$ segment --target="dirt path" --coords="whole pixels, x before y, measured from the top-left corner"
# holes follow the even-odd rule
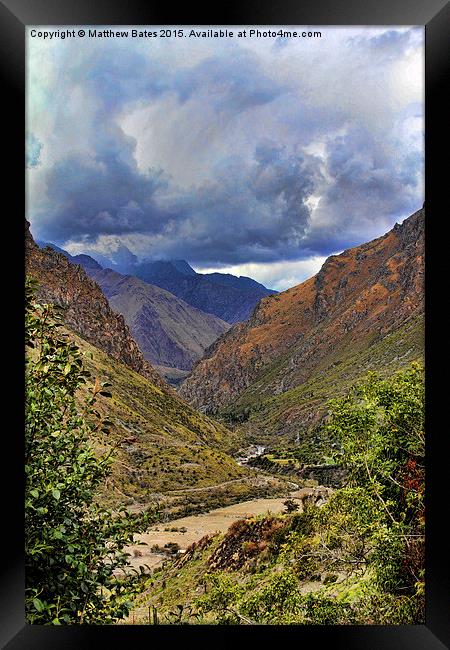
[[[287,497],[281,498],[257,499],[219,508],[203,514],[193,515],[170,521],[169,523],[160,523],[152,527],[147,533],[138,535],[134,539],[146,542],[147,546],[132,545],[127,549],[132,555],[130,561],[133,567],[137,568],[141,565],[147,564],[152,569],[162,564],[166,556],[158,553],[152,553],[150,549],[155,545],[162,547],[169,543],[176,543],[183,550],[207,534],[213,534],[217,532],[225,532],[234,521],[244,518],[269,512],[276,514],[282,512],[285,508],[283,504]],[[314,490],[311,488],[303,488],[290,494],[290,498],[298,502],[300,511],[302,511],[302,498]],[[186,532],[170,531],[174,528],[186,528]]]

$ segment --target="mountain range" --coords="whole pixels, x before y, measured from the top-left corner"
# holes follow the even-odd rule
[[[88,271],[95,271],[104,268],[109,268],[124,275],[130,275],[170,292],[190,305],[206,313],[215,315],[222,320],[231,324],[245,320],[249,317],[261,298],[278,293],[245,276],[236,277],[230,274],[214,273],[202,274],[195,271],[185,260],[151,261],[137,262],[125,246],[121,246],[121,255],[113,260],[94,252],[89,255],[82,254],[74,256],[54,244],[38,241],[39,246],[43,248],[48,246],[65,255],[72,262],[80,265]]]
[[[317,275],[284,292],[263,297],[248,320],[233,325],[198,310],[166,290],[137,278],[104,268],[89,256],[71,256],[52,247],[39,248],[26,228],[26,269],[39,282],[38,299],[62,306],[67,330],[91,356],[90,369],[115,385],[117,399],[103,408],[111,410],[115,434],[134,440],[126,446],[122,459],[129,470],[115,470],[118,489],[137,498],[140,488],[154,482],[164,490],[182,480],[187,485],[214,483],[215,472],[222,479],[242,476],[241,470],[225,452],[248,442],[269,445],[306,441],[315,448],[320,444],[314,433],[327,412],[327,400],[343,393],[371,369],[389,375],[413,360],[422,359],[424,347],[424,243],[425,211],[424,207],[381,237],[328,258]],[[145,357],[153,356],[162,368],[169,362],[175,375],[194,363],[193,369],[176,394]],[[177,277],[172,269],[186,279],[200,280],[185,262],[181,261],[153,263],[160,277]],[[226,290],[226,285],[201,278],[200,282]],[[219,280],[232,286],[239,279],[220,275]],[[219,418],[223,424],[208,419],[207,415]],[[213,341],[200,359],[209,339]]]
[[[120,268],[125,269],[126,274],[104,267],[88,254],[72,255],[55,244],[37,241],[41,249],[51,249],[64,256],[73,264],[80,265],[101,287],[114,311],[123,315],[146,360],[151,362],[162,376],[173,385],[177,385],[184,379],[195,362],[200,359],[207,348],[236,321],[247,318],[261,297],[274,293],[250,278],[217,273],[197,274],[185,260],[158,261],[139,264],[135,261],[124,263],[123,258],[128,260],[128,256],[122,252]],[[98,256],[103,264],[110,262],[105,256]],[[224,319],[214,314],[224,314]]]
[[[113,311],[98,284],[90,278],[79,263],[72,263],[65,253],[59,252],[48,246],[42,249],[35,243],[30,231],[30,224],[25,221],[25,250],[26,272],[38,282],[37,296],[38,300],[54,304],[62,308],[64,313],[64,321],[69,328],[92,344],[105,352],[111,357],[127,365],[133,370],[160,386],[165,384],[159,375],[145,359],[133,338],[123,316]]]
[[[273,434],[294,433],[298,436],[302,429],[315,424],[326,412],[325,402],[370,369],[388,373],[423,355],[424,271],[424,233],[425,211],[424,207],[381,237],[328,258],[315,276],[280,294],[263,298],[248,321],[235,325],[212,344],[181,387],[180,392],[191,404],[205,412],[226,417],[232,421],[245,422],[248,430]]]
[[[125,276],[109,269],[87,271],[102,289],[113,310],[123,315],[145,358],[158,367],[162,368],[161,373],[170,372],[170,368],[189,371],[196,360],[202,357],[204,350],[229,328],[229,324],[210,314],[202,312],[165,290],[145,282],[133,276]]]
[[[245,320],[249,317],[261,298],[277,293],[249,278],[233,276],[229,274],[214,273],[208,274],[196,273],[183,259],[174,261],[160,261],[144,262],[125,268],[126,273],[137,277],[150,284],[155,285],[168,291],[199,310],[216,316],[222,320],[231,324]]]
[[[37,282],[36,301],[56,304],[62,308],[65,334],[84,352],[84,368],[90,371],[92,380],[110,381],[112,398],[98,396],[97,410],[111,422],[111,431],[106,440],[95,442],[101,452],[116,446],[116,456],[111,480],[104,488],[101,499],[111,503],[145,503],[151,494],[192,488],[208,488],[222,482],[244,479],[249,472],[238,465],[226,452],[233,435],[227,428],[203,415],[190,406],[162,379],[149,362],[145,360],[123,317],[112,309],[100,287],[79,264],[72,263],[66,256],[50,247],[40,248],[34,241],[26,221],[25,235],[26,273]]]

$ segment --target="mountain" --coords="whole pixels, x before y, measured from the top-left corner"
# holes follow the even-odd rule
[[[366,371],[372,369],[390,372],[423,354],[424,268],[424,232],[425,210],[421,209],[381,237],[328,258],[317,275],[299,285],[277,295],[262,298],[249,321],[234,326],[211,346],[183,384],[181,394],[192,404],[208,413],[221,413],[237,421],[248,420],[248,429],[270,433],[297,432],[325,415],[325,402]]]
[[[175,261],[162,261],[144,262],[123,268],[123,272],[137,277],[150,284],[155,285],[168,291],[197,309],[216,316],[230,324],[248,319],[260,298],[277,293],[248,278],[217,273],[211,274],[197,274],[183,259]]]
[[[103,502],[113,505],[120,503],[142,505],[148,504],[157,497],[173,498],[172,493],[176,490],[176,503],[193,502],[191,491],[194,487],[203,498],[213,492],[214,486],[238,479],[243,494],[253,489],[247,482],[247,471],[240,467],[226,452],[232,433],[222,425],[199,413],[180,398],[167,385],[159,386],[110,356],[71,331],[67,330],[70,337],[85,354],[84,367],[100,380],[110,382],[111,399],[99,396],[96,406],[97,411],[111,422],[109,434],[97,443],[100,451],[105,451],[116,445],[116,455],[111,478],[100,494]]]
[[[109,305],[107,299],[96,282],[90,278],[81,266],[73,263],[68,259],[67,254],[58,252],[50,246],[41,249],[34,241],[29,228],[29,223],[25,221],[25,250],[26,272],[38,281],[37,300],[56,304],[64,309],[64,321],[69,328],[113,358],[127,365],[132,369],[160,386],[165,384],[158,374],[144,358],[137,344],[133,339],[122,315],[115,313]]]
[[[113,310],[123,315],[145,358],[153,364],[165,367],[163,374],[169,369],[190,370],[194,362],[200,358],[207,347],[231,326],[213,315],[201,312],[167,291],[132,276],[125,276],[109,269],[90,272],[91,277],[100,285]]]
[[[184,260],[171,260],[147,261],[138,263],[135,256],[122,244],[111,259],[94,251],[90,256],[85,254],[73,256],[53,243],[37,242],[43,248],[49,246],[59,253],[63,254],[72,262],[80,265],[88,271],[98,271],[104,268],[110,268],[121,274],[134,276],[150,284],[164,289],[199,310],[212,315],[230,324],[246,320],[262,297],[278,293],[245,276],[236,277],[230,274],[213,273],[207,274],[198,273]]]
[[[268,290],[261,284],[251,278],[244,276],[234,276],[231,274],[216,273],[202,274],[202,277],[207,280],[216,284],[233,287],[237,289],[260,290],[270,291],[270,295],[277,292]]]
[[[179,397],[175,391],[165,383],[142,354],[122,316],[114,312],[98,284],[78,265],[73,264],[65,255],[50,248],[40,249],[34,241],[26,221],[26,273],[39,282],[36,298],[38,302],[49,302],[63,307],[64,331],[77,344],[84,354],[84,367],[91,372],[92,382],[95,378],[111,383],[111,398],[99,396],[96,410],[111,421],[111,431],[103,440],[100,436],[93,441],[101,452],[116,446],[117,456],[114,462],[112,478],[101,494],[103,500],[110,503],[145,504],[162,494],[170,495],[172,491],[189,494],[193,486],[197,489],[213,490],[219,484],[242,479],[243,484],[239,483],[242,494],[254,488],[246,485],[248,471],[239,466],[226,452],[233,435],[229,430],[198,412]]]
[[[86,270],[89,271],[101,270],[102,266],[92,257],[85,254],[81,254],[74,256],[68,253],[68,252],[52,243],[44,242],[37,240],[36,243],[40,248],[44,249],[48,247],[59,253],[63,255],[70,261],[74,264],[77,264],[81,266]]]
[[[171,264],[175,267],[176,270],[185,275],[191,276],[195,276],[196,274],[195,270],[184,260],[171,260]]]

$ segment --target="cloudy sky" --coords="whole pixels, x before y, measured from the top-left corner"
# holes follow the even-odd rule
[[[316,273],[327,256],[381,235],[423,205],[424,196],[423,177],[423,109],[424,75],[423,28],[320,28],[321,39],[241,38],[172,39],[168,38],[73,38],[45,40],[27,37],[27,214],[35,238],[56,243],[73,253],[89,251],[109,255],[128,249],[140,259],[186,258],[197,271],[217,270],[250,276],[276,289],[285,289]]]

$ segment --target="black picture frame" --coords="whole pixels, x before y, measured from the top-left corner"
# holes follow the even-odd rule
[[[2,362],[8,380],[4,409],[11,415],[10,424],[2,427],[3,453],[3,477],[7,478],[3,493],[3,521],[7,523],[4,535],[9,547],[1,562],[0,641],[7,650],[100,647],[109,643],[173,642],[175,638],[184,644],[213,637],[224,641],[254,642],[255,632],[261,633],[267,642],[280,642],[287,633],[298,646],[330,644],[333,648],[374,650],[439,649],[450,646],[450,609],[444,488],[448,458],[447,431],[438,416],[446,401],[439,396],[439,372],[443,364],[440,342],[445,349],[445,322],[436,314],[439,306],[446,307],[446,292],[440,293],[437,287],[440,275],[446,277],[444,240],[442,235],[444,192],[448,183],[445,137],[448,132],[448,107],[444,94],[449,85],[450,35],[450,4],[444,0],[315,0],[309,2],[253,0],[227,2],[215,7],[181,5],[175,9],[170,4],[129,0],[23,0],[0,0],[0,60],[5,115],[3,139],[8,178],[4,187],[3,198],[12,200],[10,208],[5,208],[3,223],[8,233],[3,240],[4,255],[12,249],[14,263],[4,262],[4,283],[8,285],[5,303],[18,307],[8,311],[5,352],[13,354],[11,362]],[[426,154],[426,402],[427,460],[426,624],[414,626],[306,626],[253,628],[249,626],[30,626],[25,623],[24,606],[23,503],[23,367],[20,362],[23,355],[23,216],[25,207],[23,150],[19,143],[24,142],[25,52],[25,26],[30,25],[90,25],[126,25],[424,25],[426,37],[425,74]]]

